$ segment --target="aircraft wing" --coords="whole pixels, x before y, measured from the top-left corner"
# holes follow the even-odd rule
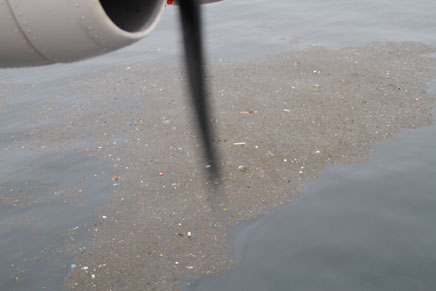
[[[146,36],[156,25],[162,13],[165,4],[178,4],[179,1],[163,0],[12,0],[0,0],[0,67],[16,67],[42,65],[60,62],[70,62],[106,53],[128,45]],[[200,0],[199,3],[212,3],[220,0]]]
[[[27,0],[0,0],[0,67],[15,67],[41,65],[60,62],[69,62],[105,53],[127,45],[144,37],[155,27],[161,15],[165,2],[164,0],[125,0],[121,1],[101,0],[76,0],[72,1],[48,0],[31,1]]]

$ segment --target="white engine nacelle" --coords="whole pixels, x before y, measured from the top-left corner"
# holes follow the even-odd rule
[[[105,53],[127,45],[144,37],[154,28],[162,12],[166,0],[0,0],[0,67],[13,67],[41,65],[60,62],[69,62]]]

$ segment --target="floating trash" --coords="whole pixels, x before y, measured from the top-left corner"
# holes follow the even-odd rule
[[[314,84],[313,86],[313,90],[318,91],[322,90],[321,89],[321,86],[318,84]]]
[[[391,83],[390,85],[392,88],[392,90],[397,91],[401,90],[400,85]]]
[[[247,167],[243,165],[240,165],[239,164],[238,169],[240,172],[244,172],[248,171],[248,168]]]

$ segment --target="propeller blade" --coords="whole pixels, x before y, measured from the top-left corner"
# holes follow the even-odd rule
[[[201,29],[201,12],[198,0],[178,0],[182,26],[185,54],[185,58],[192,99],[191,99],[197,118],[198,129],[201,136],[204,152],[208,167],[209,177],[214,180],[219,178],[218,160],[216,151],[212,142],[213,134],[213,128],[211,124],[211,117],[209,108],[205,75],[205,71],[203,61],[203,53]]]

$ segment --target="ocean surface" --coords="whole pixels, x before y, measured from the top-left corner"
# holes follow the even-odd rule
[[[328,167],[320,180],[307,184],[301,195],[291,203],[259,218],[239,224],[231,229],[229,235],[234,263],[231,269],[222,274],[204,276],[197,280],[185,280],[180,285],[182,290],[378,290],[434,290],[436,283],[436,231],[434,227],[436,220],[436,153],[435,148],[436,126],[432,126],[413,130],[407,130],[392,140],[375,145],[372,157],[368,161],[351,165]]]
[[[435,126],[406,131],[394,139],[375,146],[369,161],[352,165],[329,167],[319,181],[308,184],[297,200],[258,219],[241,224],[231,229],[229,237],[234,265],[227,273],[183,280],[180,284],[182,290],[432,290],[436,287],[436,228],[436,179]],[[60,64],[38,68],[0,69],[0,290],[59,290],[71,268],[74,255],[64,249],[90,246],[91,240],[88,234],[91,222],[99,218],[97,209],[116,196],[114,182],[103,177],[116,175],[103,161],[85,156],[93,141],[81,139],[73,140],[66,146],[61,141],[48,143],[33,136],[39,130],[53,125],[53,121],[44,115],[60,106],[73,109],[78,100],[85,97],[69,93],[71,80],[115,65],[160,64],[181,57],[179,23],[176,7],[167,7],[158,26],[147,38],[133,45],[110,54],[72,64]],[[208,57],[213,61],[226,62],[257,58],[315,46],[337,49],[350,46],[361,46],[373,41],[415,41],[436,48],[436,2],[431,0],[411,1],[402,0],[336,1],[293,1],[225,0],[205,7],[204,15]],[[56,155],[51,154],[50,147],[57,148]]]

